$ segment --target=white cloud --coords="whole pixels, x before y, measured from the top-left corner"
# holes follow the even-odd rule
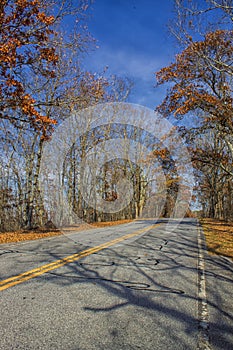
[[[113,51],[106,47],[102,47],[90,56],[87,62],[88,66],[90,65],[91,69],[95,69],[100,70],[107,66],[109,67],[110,72],[114,74],[128,76],[134,79],[140,79],[144,81],[153,80],[154,78],[154,72],[160,67],[162,63],[158,62],[157,58],[149,56],[145,54],[136,52],[131,52],[129,47],[129,50],[121,50]]]
[[[85,68],[97,72],[101,72],[106,67],[108,67],[108,73],[123,77],[130,77],[134,83],[134,86],[130,97],[130,101],[136,103],[144,105],[154,109],[155,105],[161,100],[161,91],[154,89],[156,83],[155,76],[155,72],[161,68],[164,64],[164,60],[162,58],[162,53],[158,60],[158,56],[154,56],[140,52],[134,51],[130,49],[126,50],[121,49],[114,51],[107,47],[101,47],[100,49],[88,56],[85,62]]]

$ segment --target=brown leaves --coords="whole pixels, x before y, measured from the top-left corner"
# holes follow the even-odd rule
[[[34,127],[43,129],[43,134],[49,123],[53,124],[56,122],[40,114],[35,107],[36,100],[27,93],[27,87],[20,77],[19,72],[26,68],[27,71],[33,68],[34,63],[41,61],[40,71],[42,75],[46,75],[51,78],[55,77],[54,66],[58,59],[55,48],[50,44],[50,37],[53,33],[51,26],[54,21],[54,17],[46,14],[43,3],[37,0],[32,1],[24,0],[8,1],[3,1],[0,7],[0,73],[1,77],[0,94],[0,103],[1,117],[8,118],[9,112],[3,114],[3,110],[18,109],[20,113],[27,117],[30,124]]]
[[[55,17],[54,19],[54,16],[48,16],[43,12],[37,14],[37,19],[41,22],[47,25],[51,25],[54,21]]]
[[[55,64],[58,60],[58,54],[57,56],[55,48],[51,47],[53,48],[41,48],[40,51],[40,56],[39,58],[44,60],[48,62],[51,62]]]
[[[230,258],[233,259],[233,223],[228,223],[223,221],[210,219],[204,219],[203,221],[202,219],[202,224],[206,238],[208,251],[212,253],[213,254],[222,255]]]
[[[232,91],[228,79],[233,73],[232,63],[233,41],[233,31],[227,30],[219,30],[206,34],[203,41],[195,42],[191,41],[187,48],[177,56],[175,63],[161,69],[156,75],[158,85],[166,83],[174,83],[173,87],[168,91],[167,96],[158,108],[162,114],[167,115],[173,113],[177,116],[181,116],[197,109],[201,110],[210,114],[217,119],[228,119],[232,118]]]
[[[162,148],[164,149],[158,149],[153,151],[153,155],[157,158],[158,157],[164,160],[169,158],[170,154],[167,148]]]
[[[67,88],[67,93],[66,93],[69,97],[70,103],[70,107],[72,110],[76,108],[78,109],[87,107],[97,103],[109,100],[109,97],[107,93],[107,90],[109,86],[109,83],[106,78],[97,75],[89,72],[84,72],[81,77],[81,80],[79,76],[73,80],[72,85]]]

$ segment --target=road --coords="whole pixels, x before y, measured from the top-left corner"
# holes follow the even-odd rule
[[[69,234],[30,242],[0,245],[0,273],[2,282],[0,284],[0,350],[24,349],[29,350],[39,349],[48,350],[102,350],[109,349],[113,350],[202,349],[233,349],[233,312],[232,308],[233,292],[233,263],[225,258],[207,255],[204,249],[201,230],[196,219],[185,219],[180,222],[162,219],[158,221],[152,220],[140,220],[124,225]]]

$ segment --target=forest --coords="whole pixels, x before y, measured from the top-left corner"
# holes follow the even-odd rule
[[[78,2],[70,0],[2,0],[0,6],[0,130],[1,146],[0,183],[0,231],[5,232],[24,228],[31,229],[39,227],[72,225],[78,223],[77,218],[88,223],[147,217],[173,217],[178,200],[180,206],[185,206],[185,216],[199,216],[233,221],[233,98],[232,94],[233,72],[233,0],[188,1],[174,0],[175,17],[169,22],[169,31],[174,37],[179,49],[171,64],[155,72],[155,84],[167,87],[166,94],[161,104],[155,107],[155,113],[172,126],[159,137],[147,131],[149,122],[146,118],[137,123],[138,127],[128,122],[120,123],[113,117],[110,122],[95,125],[87,112],[84,119],[86,125],[69,146],[65,152],[59,175],[59,191],[67,209],[61,213],[61,202],[42,193],[41,181],[49,181],[49,177],[41,179],[41,167],[44,163],[43,153],[62,127],[64,139],[56,142],[66,142],[69,136],[63,127],[73,114],[93,110],[104,104],[127,105],[133,86],[131,79],[119,76],[109,76],[104,72],[93,72],[85,70],[83,62],[86,52],[96,49],[96,43],[86,25],[90,5],[88,0]],[[177,166],[176,152],[178,139],[184,140],[192,168],[194,179],[192,184],[183,174],[181,167]],[[98,200],[115,208],[110,210],[98,207]],[[138,145],[131,158],[129,141]],[[108,146],[112,140],[122,148],[120,153],[116,148]],[[117,206],[120,196],[125,198],[125,205]],[[92,172],[94,177],[93,183],[88,179]],[[52,184],[48,190],[56,192]],[[65,26],[69,20],[69,33]]]

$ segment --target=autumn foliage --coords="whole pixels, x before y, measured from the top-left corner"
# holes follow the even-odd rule
[[[95,44],[95,40],[89,32],[87,26],[87,20],[90,1],[86,0],[79,1],[71,0],[0,0],[0,7],[0,138],[3,143],[0,167],[0,231],[11,231],[23,228],[27,230],[46,227],[53,218],[57,210],[55,202],[52,212],[47,212],[43,199],[39,179],[42,157],[46,143],[50,141],[56,128],[65,120],[75,113],[85,108],[108,101],[123,100],[128,94],[130,84],[116,77],[106,78],[105,71],[99,73],[86,71],[84,58],[87,51]],[[102,134],[95,138],[95,133],[90,132],[79,139],[67,155],[67,160],[64,164],[62,175],[69,204],[77,213],[90,221],[96,220],[98,214],[83,201],[79,188],[81,181],[82,161],[86,156],[88,150],[102,142]],[[107,199],[112,201],[116,199],[116,193],[106,191]],[[64,221],[68,222],[74,219],[64,214]]]
[[[157,85],[169,84],[166,97],[156,109],[166,117],[172,116],[181,120],[185,117],[184,125],[179,128],[186,139],[195,170],[199,185],[197,190],[199,201],[202,205],[204,216],[214,217],[228,220],[232,218],[232,208],[233,202],[232,198],[233,130],[233,101],[232,88],[233,68],[232,64],[233,42],[233,29],[217,27],[214,31],[209,30],[204,35],[200,32],[192,36],[188,35],[186,28],[183,28],[186,40],[184,50],[176,56],[174,62],[168,66],[161,69],[156,73]],[[197,12],[193,12],[193,16],[198,16]]]
[[[217,30],[217,31],[206,34],[204,40],[194,42],[190,37],[190,44],[184,51],[176,56],[176,62],[156,73],[156,77],[159,85],[169,82],[174,82],[173,86],[169,91],[166,98],[158,108],[161,113],[168,115],[172,113],[177,116],[181,116],[193,110],[199,109],[206,113],[205,116],[206,121],[211,121],[216,119],[221,123],[228,123],[229,128],[233,128],[232,119],[232,114],[233,110],[232,105],[231,87],[227,75],[233,76],[233,69],[230,63],[232,59],[233,45],[233,31],[223,30]]]
[[[56,121],[40,113],[36,107],[36,99],[27,92],[27,85],[25,82],[25,76],[35,73],[35,69],[37,69],[36,73],[46,77],[53,78],[55,74],[54,70],[58,58],[55,48],[51,45],[50,38],[54,33],[52,26],[55,18],[46,14],[46,7],[41,1],[35,0],[31,1],[25,0],[8,1],[2,0],[0,7],[0,73],[1,77],[0,86],[0,117],[10,119],[15,125],[20,121],[27,121],[34,129],[42,129],[45,136],[48,126],[56,123]],[[13,115],[16,110],[20,117]]]

